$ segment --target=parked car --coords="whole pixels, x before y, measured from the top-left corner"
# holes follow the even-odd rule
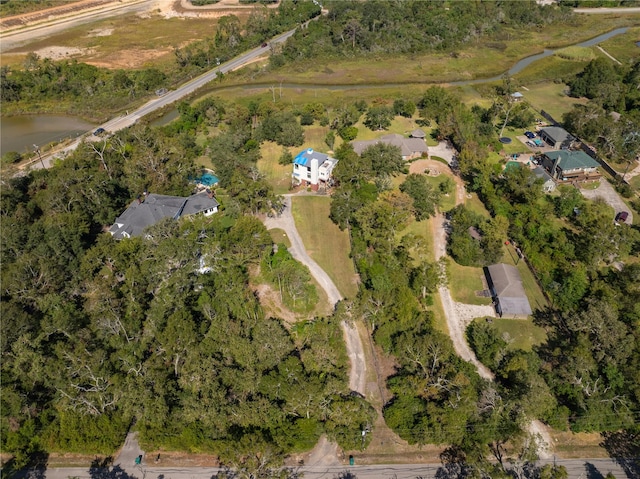
[[[615,218],[615,221],[618,223],[625,223],[628,218],[628,212],[626,211],[620,211],[622,212],[618,212]]]
[[[94,133],[95,136],[99,136],[105,133],[107,131],[103,128],[101,127],[97,129],[96,129]]]
[[[524,134],[527,138],[532,139],[536,137],[536,134],[530,131],[525,131]]]

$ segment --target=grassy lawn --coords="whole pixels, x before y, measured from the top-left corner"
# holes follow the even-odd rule
[[[268,230],[274,243],[274,244],[278,244],[283,243],[288,248],[292,245],[285,231],[279,228],[274,228],[269,230]]]
[[[414,119],[397,116],[393,118],[391,125],[387,130],[379,131],[372,131],[362,123],[366,117],[363,115],[360,121],[353,126],[358,127],[358,135],[356,140],[371,140],[379,138],[381,136],[394,133],[406,136],[418,127],[414,120]]]
[[[544,329],[538,326],[534,325],[532,319],[520,319],[492,318],[492,323],[496,328],[500,334],[509,344],[509,350],[521,349],[530,352],[533,346],[541,344],[546,341],[546,333]],[[485,319],[481,318],[475,321],[485,321]]]
[[[435,177],[427,175],[424,175],[427,181],[434,189],[438,190],[441,184],[448,178],[453,178],[453,174],[449,173],[449,169],[442,168],[448,173],[442,173]],[[456,191],[454,188],[454,191],[448,195],[441,195],[441,203],[439,207],[439,211],[444,212],[451,210],[455,207],[456,197]]]
[[[522,153],[529,152],[529,148],[520,141],[517,137],[518,135],[522,135],[523,131],[520,129],[516,129],[508,127],[503,130],[502,136],[507,137],[512,139],[512,142],[507,144],[501,144],[503,150],[505,154],[509,155]]]
[[[352,260],[349,258],[350,244],[348,233],[340,230],[329,218],[330,196],[297,196],[292,198],[292,211],[298,231],[310,256],[324,269],[342,294],[348,298],[353,298],[358,291],[357,278]]]
[[[533,108],[539,111],[543,110],[549,113],[556,121],[561,121],[563,114],[569,111],[577,104],[585,104],[587,99],[570,98],[565,92],[568,87],[564,83],[543,82],[532,85],[527,85],[528,90],[522,92],[525,98]]]
[[[448,257],[447,266],[448,278],[452,297],[455,301],[467,304],[482,305],[487,305],[491,304],[491,298],[476,296],[475,292],[485,289],[483,281],[484,275],[483,269],[478,267],[473,267],[461,266]]]
[[[423,260],[425,254],[429,254],[428,260],[433,262],[434,258],[432,254],[433,250],[433,243],[432,220],[430,217],[429,219],[421,221],[412,220],[406,228],[398,233],[398,237],[399,239],[409,234],[413,234],[420,239],[420,250],[415,250],[411,251],[412,258],[416,264]]]
[[[266,179],[274,189],[276,194],[283,194],[288,192],[291,184],[292,165],[279,165],[278,160],[285,148],[273,142],[264,141],[261,146],[261,159],[257,161],[257,166],[260,172],[265,175]],[[299,152],[290,148],[290,151],[294,156]]]
[[[479,214],[488,219],[490,218],[490,215],[486,208],[482,202],[478,197],[476,193],[468,193],[465,199],[465,206],[472,211]]]

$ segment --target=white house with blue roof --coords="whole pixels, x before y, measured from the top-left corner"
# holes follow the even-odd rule
[[[300,152],[294,159],[292,177],[294,182],[298,185],[309,185],[313,190],[317,190],[320,185],[326,186],[330,181],[333,170],[338,162],[338,160],[323,153],[317,152],[310,148]]]

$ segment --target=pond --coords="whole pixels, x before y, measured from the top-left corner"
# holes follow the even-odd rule
[[[41,148],[47,144],[69,138],[74,138],[93,129],[95,125],[75,117],[51,115],[29,115],[27,116],[16,116],[0,118],[0,156],[10,151],[15,151],[22,154],[35,151],[34,144]]]

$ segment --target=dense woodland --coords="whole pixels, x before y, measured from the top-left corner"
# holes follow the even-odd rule
[[[446,51],[483,38],[495,38],[492,47],[501,50],[507,48],[502,34],[515,28],[535,28],[555,23],[565,25],[573,21],[573,14],[569,8],[543,7],[532,1],[429,2],[419,1],[387,1],[349,2],[328,0],[324,6],[329,9],[329,15],[309,24],[308,28],[297,33],[284,47],[281,54],[271,56],[273,66],[318,57],[351,57],[378,56],[382,54],[412,54],[430,51]]]
[[[361,429],[373,421],[373,409],[361,399],[350,395],[346,382],[347,362],[339,322],[346,312],[340,307],[333,316],[286,328],[279,319],[266,317],[249,285],[249,269],[262,266],[266,278],[279,288],[285,302],[306,310],[316,293],[307,273],[281,248],[274,254],[271,238],[260,221],[250,214],[278,209],[279,201],[254,167],[264,129],[242,129],[252,121],[250,111],[214,100],[182,108],[182,119],[160,130],[137,126],[92,145],[83,145],[71,156],[52,169],[9,180],[2,190],[2,434],[2,450],[15,454],[14,469],[47,452],[68,451],[110,454],[121,444],[127,430],[134,424],[146,447],[216,452],[223,463],[236,467],[251,467],[251,458],[260,455],[269,467],[279,465],[284,454],[310,448],[324,431],[347,450],[361,446]],[[220,124],[226,131],[210,141],[212,164],[219,165],[224,213],[212,217],[160,222],[148,231],[148,237],[117,242],[103,231],[140,191],[189,195],[188,179],[195,176],[194,157],[203,151],[192,142],[197,128]],[[226,174],[221,161],[235,157]],[[213,271],[199,275],[202,262]],[[259,122],[268,126],[269,112]]]

